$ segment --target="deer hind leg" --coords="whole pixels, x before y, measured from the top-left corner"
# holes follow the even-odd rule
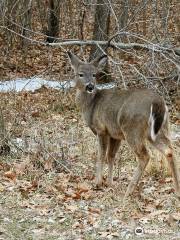
[[[135,153],[138,159],[138,166],[134,173],[133,177],[129,185],[128,186],[127,191],[126,191],[124,199],[125,199],[130,195],[132,194],[136,187],[149,161],[149,155],[146,149],[145,145],[140,145],[142,146],[135,146],[137,147],[132,146]]]
[[[115,156],[120,144],[120,140],[112,139],[114,138],[109,138],[108,142],[107,155],[108,170],[108,174],[107,183],[110,187],[113,183],[113,172],[114,160]]]
[[[153,142],[153,146],[159,150],[166,158],[168,162],[169,167],[172,174],[174,184],[176,192],[180,198],[180,185],[178,177],[178,169],[176,165],[173,151],[170,140],[162,133],[161,133],[160,137],[159,135],[155,142]]]
[[[106,155],[107,148],[108,144],[108,138],[110,138],[106,135],[98,135],[98,145],[99,143],[98,150],[98,158],[96,162],[96,178],[95,183],[97,187],[100,187],[102,185],[103,181],[103,167]]]

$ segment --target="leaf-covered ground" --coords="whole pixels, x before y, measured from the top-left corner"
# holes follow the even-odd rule
[[[6,94],[1,94],[2,106],[11,148],[11,154],[7,156],[1,156],[0,171],[0,239],[38,239],[65,239],[69,240],[112,239],[180,239],[180,204],[174,193],[172,180],[161,160],[163,156],[151,152],[152,160],[133,197],[128,200],[123,208],[122,200],[136,164],[135,158],[131,151],[124,142],[116,157],[116,164],[114,172],[114,188],[105,187],[101,190],[95,189],[93,184],[94,176],[94,164],[97,154],[97,140],[84,124],[74,104],[74,93],[60,93],[54,90],[43,89],[34,93]],[[179,169],[180,167],[178,131],[178,120],[176,125],[172,124],[174,135],[173,143]]]

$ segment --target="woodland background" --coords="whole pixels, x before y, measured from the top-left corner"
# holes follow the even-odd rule
[[[151,153],[152,161],[135,194],[126,207],[122,207],[122,198],[136,164],[135,158],[128,147],[124,142],[118,153],[115,174],[115,185],[113,189],[105,188],[101,192],[93,189],[94,169],[94,164],[97,154],[96,139],[82,121],[74,100],[75,90],[62,91],[43,87],[33,92],[1,92],[1,108],[0,131],[1,140],[0,157],[0,239],[123,239],[140,239],[135,230],[138,226],[144,230],[143,239],[179,239],[179,233],[180,209],[179,202],[175,196],[171,178],[166,168],[162,163],[162,157],[155,153]],[[180,4],[178,0],[83,0],[0,0],[0,80],[3,81],[23,77],[28,78],[36,75],[46,79],[62,81],[74,78],[68,61],[66,52],[70,50],[85,60],[90,60],[104,52],[109,55],[109,62],[105,69],[105,73],[98,78],[99,83],[115,81],[120,88],[126,89],[130,87],[143,87],[152,88],[165,97],[170,110],[173,145],[176,155],[178,168],[180,168],[179,116],[180,106],[179,88],[180,72]]]

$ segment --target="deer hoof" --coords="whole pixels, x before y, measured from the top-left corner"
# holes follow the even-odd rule
[[[105,184],[106,187],[113,188],[115,184],[113,180],[111,179],[110,181],[109,178]]]
[[[95,181],[94,185],[94,189],[99,190],[101,190],[103,185],[103,181]]]

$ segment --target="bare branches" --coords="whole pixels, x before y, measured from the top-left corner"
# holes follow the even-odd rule
[[[111,37],[108,41],[101,41],[89,40],[85,41],[75,40],[66,40],[59,42],[52,43],[48,43],[43,41],[39,41],[23,35],[9,28],[2,26],[1,27],[13,33],[14,34],[19,36],[33,44],[37,44],[52,47],[62,48],[72,46],[95,46],[101,49],[101,47],[112,48],[118,50],[130,50],[132,49],[137,50],[152,51],[152,53],[156,52],[157,53],[162,53],[162,55],[177,67],[179,64],[178,60],[177,60],[172,56],[180,56],[180,47],[175,48],[171,47],[166,47],[162,46],[159,44],[154,44],[147,40],[139,36],[128,33],[121,32],[117,33]],[[131,35],[145,42],[144,44],[140,43],[124,43],[113,41],[118,35],[122,35],[124,34]],[[170,52],[173,55],[169,55]]]
[[[31,13],[29,21],[25,25],[23,20],[26,16],[28,7],[24,7],[23,2],[27,2],[27,0],[20,0],[18,1],[5,1],[1,6],[0,29],[2,32],[4,46],[3,53],[7,58],[13,54],[12,49],[17,47],[19,56],[26,56],[32,63],[38,59],[38,63],[45,63],[40,67],[49,74],[55,73],[61,78],[62,74],[66,75],[69,71],[65,52],[70,49],[76,51],[80,49],[79,54],[84,56],[88,60],[90,49],[96,49],[96,53],[108,52],[112,78],[120,82],[124,88],[128,87],[134,82],[142,82],[147,86],[153,86],[158,88],[160,80],[168,79],[172,72],[176,74],[175,81],[179,72],[180,64],[180,48],[178,39],[179,35],[177,20],[178,14],[176,7],[177,0],[171,1],[160,0],[146,1],[148,0],[138,1],[114,1],[108,0],[90,1],[72,1],[48,0],[44,5],[42,0],[32,1]],[[59,28],[58,33],[53,36],[48,31],[48,13],[49,3],[57,3],[57,7],[52,8],[58,20]],[[36,49],[37,45],[42,45],[37,47],[38,51],[40,50],[42,54],[30,58],[31,49]],[[21,42],[27,43],[28,49],[24,48],[19,47]],[[93,30],[96,24],[97,36],[93,37]],[[13,66],[17,67],[13,57],[10,57]],[[95,18],[96,9],[99,9],[98,18]],[[25,67],[29,68],[28,64],[22,59]],[[108,17],[110,18],[109,25],[105,23]],[[59,71],[59,66],[63,66],[63,71]],[[98,38],[98,33],[104,36]],[[5,56],[4,67],[7,61]],[[107,32],[105,25],[109,28]],[[50,37],[52,41],[46,40]],[[103,8],[105,13],[103,15]]]
[[[69,46],[75,46],[73,45],[82,46],[90,46],[94,45],[98,46],[98,45],[102,46],[106,46],[118,49],[118,48],[121,49],[127,50],[128,49],[133,49],[131,48],[138,50],[149,50],[155,52],[175,51],[173,52],[178,55],[179,55],[180,51],[180,48],[168,48],[161,46],[158,44],[152,44],[154,43],[149,44],[131,43],[126,43],[114,42],[104,41],[86,40],[88,41],[70,40],[72,41],[66,40],[68,41],[62,41],[62,42],[46,44],[48,46],[56,47]]]

